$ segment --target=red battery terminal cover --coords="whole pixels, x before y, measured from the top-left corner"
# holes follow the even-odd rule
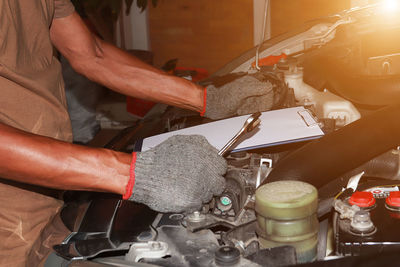
[[[376,202],[372,192],[356,191],[351,196],[349,200],[349,204],[358,206],[359,207],[365,207],[363,208],[372,207]]]
[[[394,191],[390,192],[388,197],[386,199],[386,204],[391,207],[400,208],[400,191]]]

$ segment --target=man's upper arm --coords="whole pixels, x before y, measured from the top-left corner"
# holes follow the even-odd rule
[[[99,49],[95,38],[88,29],[80,17],[75,11],[73,13],[65,17],[58,18],[54,17],[50,30],[50,35],[52,42],[57,49],[69,60],[73,67],[75,62],[84,60],[87,58],[91,58],[95,57]]]

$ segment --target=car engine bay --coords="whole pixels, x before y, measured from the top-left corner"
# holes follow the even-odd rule
[[[173,213],[163,214],[154,212],[145,206],[125,201],[111,195],[92,193],[78,198],[75,191],[65,195],[67,204],[62,213],[63,220],[72,233],[62,244],[55,246],[55,251],[74,266],[89,260],[94,266],[345,266],[381,266],[399,259],[400,241],[400,150],[400,127],[398,116],[400,109],[400,18],[383,10],[381,5],[375,4],[363,8],[348,10],[330,17],[311,22],[295,31],[269,40],[249,51],[225,66],[212,77],[202,82],[205,86],[218,76],[236,76],[259,73],[274,87],[274,97],[272,110],[303,106],[314,116],[325,135],[315,140],[231,153],[227,157],[226,188],[222,195],[214,198],[199,211],[187,214]],[[163,108],[150,119],[141,121],[112,140],[106,147],[131,153],[143,137],[202,124],[211,121],[187,111],[168,107]]]

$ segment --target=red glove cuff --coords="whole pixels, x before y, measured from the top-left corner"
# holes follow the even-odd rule
[[[129,180],[126,186],[126,190],[124,195],[121,197],[125,200],[127,200],[131,197],[133,190],[133,189],[135,182],[135,165],[137,158],[137,154],[138,153],[134,152],[132,154],[132,159],[130,167],[130,173]]]
[[[206,111],[206,107],[207,93],[207,87],[204,88],[203,99],[203,109],[200,113],[200,116],[204,116],[204,115]]]

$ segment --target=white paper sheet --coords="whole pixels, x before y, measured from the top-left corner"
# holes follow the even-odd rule
[[[233,152],[246,150],[294,142],[314,139],[323,136],[323,132],[315,121],[303,107],[297,107],[285,109],[263,112],[260,118],[261,122],[258,128],[247,134],[245,139],[234,148]],[[249,115],[246,115],[213,122],[180,130],[174,131],[146,138],[143,140],[142,151],[145,151],[159,144],[164,141],[169,137],[175,135],[186,135],[197,134],[205,136],[211,145],[220,150],[241,128]]]

